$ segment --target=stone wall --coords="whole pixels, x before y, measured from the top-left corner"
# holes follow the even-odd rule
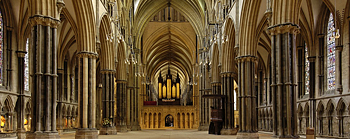
[[[141,110],[141,119],[140,117],[141,124],[140,124],[142,129],[155,129],[168,128],[189,129],[198,129],[199,122],[197,108],[192,106],[143,106]],[[165,124],[165,118],[170,114],[173,118],[173,126],[171,127],[166,127]]]

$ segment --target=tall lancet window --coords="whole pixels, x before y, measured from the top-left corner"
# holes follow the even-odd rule
[[[28,54],[29,50],[29,38],[27,38],[26,45],[26,50],[27,54],[25,54],[24,61],[25,70],[24,71],[24,89],[25,91],[29,91],[29,52]]]
[[[305,94],[309,94],[310,90],[310,64],[308,58],[308,49],[306,43],[305,44]]]
[[[335,54],[335,38],[333,37],[332,36],[334,32],[333,31],[335,30],[334,21],[332,13],[331,13],[328,21],[327,34],[327,74],[328,72],[327,78],[328,90],[335,89],[335,74],[336,70],[335,63],[336,59]]]
[[[3,85],[3,67],[4,69],[3,64],[3,20],[1,10],[0,12],[0,85]]]

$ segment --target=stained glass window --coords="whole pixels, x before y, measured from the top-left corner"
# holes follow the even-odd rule
[[[26,42],[26,48],[27,54],[25,54],[24,62],[25,64],[24,63],[25,68],[24,73],[24,87],[25,91],[29,91],[29,55],[28,57],[29,53],[28,55],[29,50],[28,52],[29,46],[29,37]]]
[[[2,14],[0,11],[0,85],[3,85],[3,21]]]
[[[309,74],[310,70],[310,64],[308,58],[308,53],[307,46],[305,43],[305,94],[309,94],[310,90],[310,72]]]
[[[328,89],[335,89],[335,59],[336,61],[335,52],[335,38],[333,37],[332,36],[334,32],[333,31],[335,30],[333,16],[334,15],[330,14],[329,21],[328,20],[327,35],[327,75],[328,73],[327,78]]]

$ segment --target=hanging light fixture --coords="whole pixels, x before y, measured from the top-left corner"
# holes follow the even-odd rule
[[[336,39],[340,38],[339,28],[338,30],[336,27],[337,24],[336,19],[337,14],[336,9],[336,0],[334,0],[335,5],[334,16],[334,22],[335,26],[334,24],[335,27],[331,37]]]
[[[107,35],[106,36],[107,41],[113,42],[114,36],[113,38],[113,33],[111,33]]]

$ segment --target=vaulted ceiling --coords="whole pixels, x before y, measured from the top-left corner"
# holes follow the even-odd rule
[[[178,72],[181,80],[181,85],[184,85],[188,83],[190,78],[193,74],[193,65],[196,61],[197,44],[196,41],[196,33],[192,25],[186,17],[180,12],[171,7],[167,7],[152,16],[149,21],[145,26],[143,32],[141,41],[142,51],[142,61],[145,65],[147,76],[148,74],[153,83],[157,83],[157,80],[161,72],[164,80],[169,68],[175,80],[175,78]]]

